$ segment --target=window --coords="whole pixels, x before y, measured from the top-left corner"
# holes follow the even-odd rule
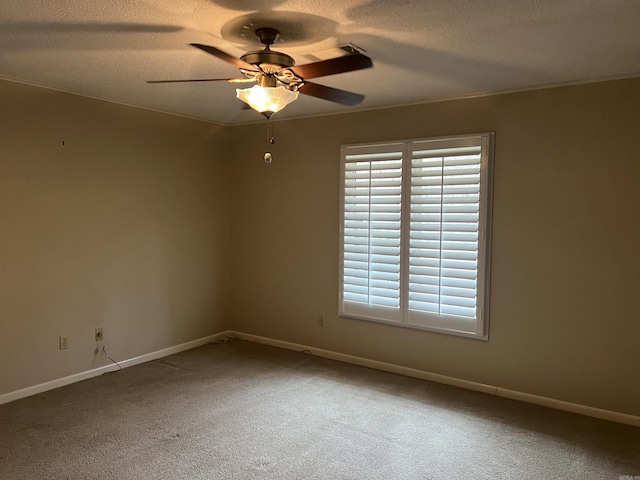
[[[489,278],[491,176],[492,134],[472,135],[374,144],[342,146],[341,151],[340,278],[339,312],[341,316],[378,321],[434,331],[478,338],[487,338]]]

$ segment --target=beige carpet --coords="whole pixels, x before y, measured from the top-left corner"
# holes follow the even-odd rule
[[[544,479],[617,480],[622,476],[640,476],[640,429],[354,366],[263,345],[235,340],[228,343],[209,345],[0,406],[0,480],[50,479],[167,479],[439,479]]]

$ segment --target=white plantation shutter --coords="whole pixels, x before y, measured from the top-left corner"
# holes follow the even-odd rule
[[[488,266],[489,240],[486,234],[489,221],[490,181],[490,134],[387,144],[342,147],[340,315],[397,323],[407,326],[476,337],[486,337],[486,300],[488,292]]]
[[[480,186],[482,147],[475,141],[443,141],[412,143],[411,155],[410,204],[408,302],[408,323],[461,331],[474,330],[479,311],[478,306],[478,272],[480,224]]]
[[[346,153],[344,160],[343,180],[342,273],[342,313],[396,321],[400,320],[400,290],[401,206],[403,159],[403,144],[369,147]]]

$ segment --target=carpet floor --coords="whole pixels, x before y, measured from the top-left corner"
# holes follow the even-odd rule
[[[0,480],[60,479],[169,480],[231,479],[432,479],[549,479],[612,480],[640,478],[640,428],[600,420],[343,363],[250,342],[232,340],[227,343],[212,344],[91,379],[0,406]]]

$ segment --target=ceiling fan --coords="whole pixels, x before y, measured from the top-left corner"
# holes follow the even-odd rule
[[[310,82],[307,80],[314,78],[369,68],[373,66],[371,59],[358,51],[353,51],[344,56],[297,66],[291,56],[270,49],[279,35],[279,30],[265,27],[254,30],[256,35],[264,46],[263,50],[247,52],[238,59],[214,47],[195,43],[191,45],[232,65],[240,70],[242,77],[238,78],[193,79],[185,80],[153,80],[146,83],[168,83],[226,81],[232,83],[256,82],[255,87],[244,89],[236,89],[237,97],[269,119],[272,115],[296,99],[300,93],[352,107],[362,102],[364,95]]]

